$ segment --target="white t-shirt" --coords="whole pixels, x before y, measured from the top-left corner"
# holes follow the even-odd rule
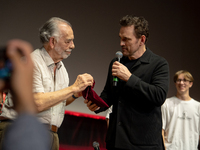
[[[198,142],[199,144],[200,126],[200,103],[192,99],[188,101],[185,101],[181,100],[174,96],[175,97],[168,98],[162,106],[161,108],[162,112],[162,120],[163,124],[162,128],[165,130],[165,134],[164,134],[166,150],[197,150]]]

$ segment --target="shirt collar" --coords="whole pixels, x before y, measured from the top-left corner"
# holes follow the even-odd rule
[[[45,62],[48,67],[56,64],[54,62],[53,60],[48,53],[44,47],[42,47],[41,50],[41,55],[43,58]],[[57,67],[59,70],[62,65],[62,62],[61,61],[57,63]]]
[[[142,63],[149,63],[151,58],[152,53],[150,49],[148,48],[146,48],[146,50],[143,55],[139,58],[138,57],[137,61],[134,66],[136,66]],[[124,60],[129,58],[126,57],[122,57],[122,61],[120,62],[126,61]]]

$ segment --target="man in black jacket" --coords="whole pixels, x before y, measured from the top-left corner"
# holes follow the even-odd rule
[[[142,17],[135,17],[127,15],[120,20],[121,27],[119,33],[121,47],[123,56],[120,62],[116,61],[116,58],[111,61],[106,84],[100,96],[109,106],[113,105],[112,113],[110,114],[109,121],[110,119],[106,140],[107,150],[163,150],[162,130],[161,107],[165,100],[167,95],[169,83],[169,67],[167,61],[163,58],[153,53],[150,49],[145,46],[149,35],[148,26],[148,22]],[[97,105],[88,100],[85,100],[89,109],[98,113],[107,109],[108,108],[101,108],[97,110]],[[113,86],[113,75],[119,79],[117,86]]]

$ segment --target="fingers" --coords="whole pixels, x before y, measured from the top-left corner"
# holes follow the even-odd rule
[[[118,72],[120,68],[120,63],[117,61],[115,61],[112,66],[112,74],[113,76],[117,76]]]
[[[86,73],[81,75],[83,80],[89,84],[88,86],[92,86],[94,81],[93,77],[89,74]]]
[[[94,81],[93,77],[89,74],[85,73],[86,74],[78,75],[78,76],[74,84],[73,85],[74,89],[75,87],[75,91],[73,92],[80,92],[86,89],[86,87],[91,86],[92,86]]]
[[[92,101],[88,101],[87,106],[88,107],[90,107],[92,104],[93,106]]]
[[[94,111],[100,108],[95,104],[91,102],[93,101],[85,100],[84,103],[86,103],[88,108],[92,111]]]
[[[12,40],[7,43],[7,55],[8,57],[11,61],[13,65],[21,63],[22,61],[21,57],[24,56],[25,56],[26,59],[23,59],[27,61],[25,62],[28,63],[32,62],[30,56],[31,58],[30,54],[33,50],[32,46],[27,42],[21,40],[15,39],[16,40]]]
[[[13,39],[15,40],[10,40],[7,44],[7,46],[13,48],[17,50],[18,49],[22,51],[25,56],[29,56],[29,55],[33,50],[33,49],[30,43],[28,43],[28,42],[17,39]]]
[[[84,103],[87,104],[88,102],[87,98],[86,100],[85,98]]]
[[[89,74],[85,73],[85,74],[78,75],[77,80],[79,80],[79,83],[83,82],[84,83],[88,84],[89,87],[89,85],[92,86],[93,84],[93,80],[94,82],[93,77]]]
[[[13,71],[11,77],[11,87],[10,89],[13,96],[13,101],[15,110],[19,113],[20,112],[24,111],[31,112],[35,112],[36,110],[35,104],[33,100],[32,88],[33,76],[33,63],[30,54],[33,50],[31,45],[28,42],[16,39],[12,40],[7,43],[7,55],[11,62],[13,67]]]
[[[118,66],[121,64],[120,62],[116,61],[113,63],[113,66],[117,67]]]
[[[126,66],[125,66],[119,62],[117,61],[116,60],[113,64],[112,69],[112,75],[115,76],[124,81],[128,81],[128,80],[132,74],[131,73]]]

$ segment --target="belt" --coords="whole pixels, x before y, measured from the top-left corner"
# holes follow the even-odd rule
[[[11,122],[14,121],[10,119],[2,116],[0,116],[0,122]]]
[[[51,125],[50,128],[50,130],[56,133],[58,131],[58,127],[54,125]]]
[[[13,120],[9,119],[3,119],[1,120],[0,118],[0,122],[13,122]]]
[[[48,128],[49,129],[53,132],[57,133],[58,129],[58,127],[54,125],[45,124]]]
[[[8,122],[11,123],[14,121],[10,119],[6,119],[4,120],[0,120],[0,124],[1,122],[8,123]]]

